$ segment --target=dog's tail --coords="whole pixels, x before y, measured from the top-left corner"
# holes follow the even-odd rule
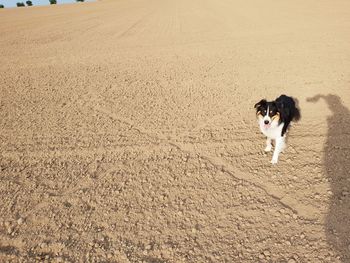
[[[295,103],[295,105],[293,115],[293,120],[297,122],[298,121],[301,119],[301,115],[299,105],[299,101],[295,98],[293,98],[293,99]]]

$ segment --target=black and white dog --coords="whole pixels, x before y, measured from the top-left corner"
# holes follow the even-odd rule
[[[261,131],[267,138],[265,151],[267,152],[271,151],[272,147],[272,140],[275,140],[275,147],[272,160],[271,161],[272,164],[276,164],[280,153],[285,147],[285,142],[286,132],[289,125],[291,121],[298,121],[300,118],[300,111],[296,105],[296,101],[291,97],[284,95],[282,95],[274,101],[269,102],[264,99],[259,102],[255,104],[256,113],[259,125]]]

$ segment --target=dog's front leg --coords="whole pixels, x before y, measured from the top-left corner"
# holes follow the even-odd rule
[[[271,161],[272,164],[276,164],[278,162],[278,158],[281,151],[284,149],[285,145],[285,138],[283,137],[278,137],[277,139],[276,137],[276,142],[275,149],[273,155],[273,157]]]
[[[266,142],[266,148],[263,150],[266,152],[270,152],[272,148],[271,140],[272,142],[271,138],[267,137]]]

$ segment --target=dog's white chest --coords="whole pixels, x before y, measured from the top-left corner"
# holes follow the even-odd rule
[[[282,130],[284,123],[282,123],[278,126],[274,127],[270,127],[266,128],[263,124],[260,124],[260,129],[263,134],[267,137],[271,139],[275,139],[279,137],[281,137]]]

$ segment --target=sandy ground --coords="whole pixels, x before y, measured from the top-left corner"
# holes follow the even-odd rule
[[[350,262],[350,1],[333,0],[287,1],[141,0],[117,0],[90,3],[0,10],[0,255],[1,261],[24,262],[193,262]],[[303,119],[293,126],[288,135],[288,148],[281,156],[278,165],[270,165],[271,154],[263,153],[265,141],[257,126],[253,105],[262,98],[273,99],[283,93],[298,98]]]

